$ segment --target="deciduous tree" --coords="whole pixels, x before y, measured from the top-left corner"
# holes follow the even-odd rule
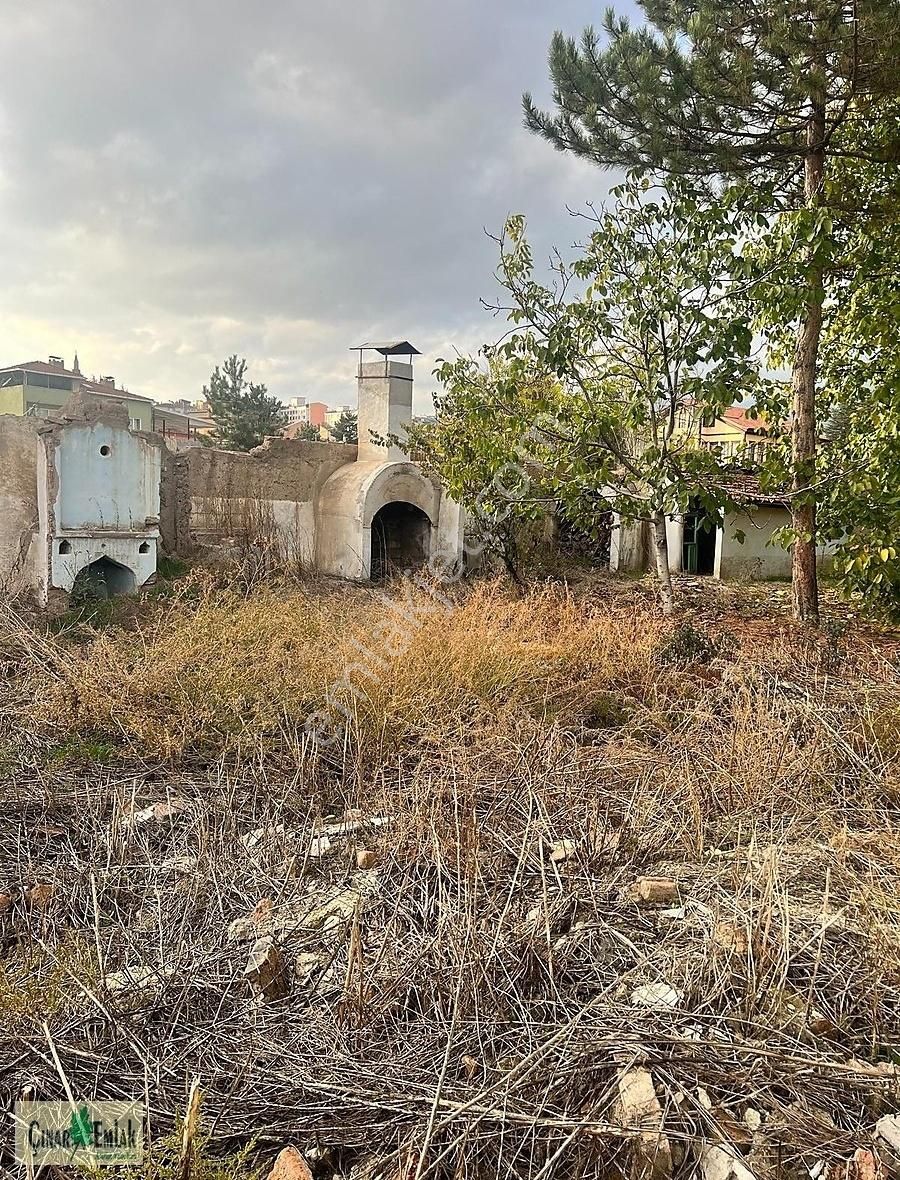
[[[675,181],[659,195],[636,183],[615,191],[615,205],[590,217],[590,236],[571,261],[556,255],[550,286],[537,280],[522,217],[511,217],[501,240],[500,280],[509,299],[500,303],[515,327],[511,336],[489,352],[486,370],[465,357],[438,370],[451,395],[449,429],[442,439],[444,458],[439,474],[494,489],[500,471],[509,498],[517,498],[520,511],[555,501],[575,526],[591,530],[600,514],[612,509],[626,522],[647,521],[652,525],[662,608],[668,614],[674,609],[665,518],[697,501],[711,514],[731,504],[726,471],[719,456],[698,446],[699,421],[714,417],[736,400],[756,398],[763,383],[753,351],[750,293],[752,264],[741,255],[749,226],[746,212],[725,197],[713,205],[700,205]],[[447,428],[439,405],[438,432]]]
[[[719,178],[752,182],[761,208],[806,210],[806,239],[792,359],[792,434],[793,596],[796,617],[816,621],[818,614],[815,554],[816,528],[816,392],[831,223],[820,211],[828,204],[828,173],[833,162],[881,164],[898,160],[898,144],[863,135],[850,144],[840,134],[850,113],[868,99],[900,91],[895,47],[900,8],[897,0],[639,0],[648,23],[636,27],[608,10],[603,40],[589,27],[579,43],[557,32],[551,44],[550,63],[555,113],[542,112],[527,94],[524,99],[526,124],[561,150],[571,151],[602,166],[690,176],[700,188]]]

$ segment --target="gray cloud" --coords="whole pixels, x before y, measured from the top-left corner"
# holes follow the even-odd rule
[[[212,366],[233,350],[248,355],[253,373],[283,397],[299,392],[334,402],[353,400],[351,344],[370,336],[405,334],[423,349],[418,393],[427,394],[434,357],[476,346],[499,327],[479,310],[478,296],[492,294],[495,251],[482,228],[498,229],[509,210],[526,211],[539,252],[575,236],[564,206],[604,196],[610,178],[551,149],[522,130],[519,103],[523,88],[546,93],[546,49],[555,26],[577,31],[598,14],[592,0],[361,0],[313,4],[305,0],[77,0],[34,0],[5,12],[0,30],[0,238],[5,281],[0,289],[0,355],[4,364],[78,347],[84,368],[114,373],[130,387],[160,397],[197,395]]]

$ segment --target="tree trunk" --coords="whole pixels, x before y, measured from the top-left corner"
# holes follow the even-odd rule
[[[652,521],[653,527],[654,549],[656,569],[659,581],[659,593],[662,612],[666,616],[672,616],[674,612],[674,595],[668,557],[668,547],[665,515],[661,512],[655,514]]]
[[[792,603],[795,620],[818,624],[819,610],[816,559],[816,518],[815,491],[817,437],[816,424],[816,385],[819,345],[822,327],[824,294],[822,266],[815,258],[816,242],[812,247],[807,274],[807,297],[802,320],[798,329],[792,372],[793,417],[792,422],[792,525],[794,536],[792,555]],[[822,202],[825,159],[825,109],[823,100],[817,97],[813,101],[807,131],[808,152],[804,162],[804,187],[807,207],[813,209]]]

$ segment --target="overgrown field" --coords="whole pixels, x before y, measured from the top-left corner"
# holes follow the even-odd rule
[[[641,586],[602,580],[579,594],[545,585],[520,598],[489,582],[444,593],[400,584],[387,593],[315,588],[229,590],[206,574],[188,575],[175,591],[105,617],[103,627],[72,619],[53,628],[7,609],[0,617],[0,771],[4,775],[0,847],[0,1087],[6,1105],[28,1084],[41,1096],[147,1097],[154,1137],[170,1131],[195,1076],[204,1088],[203,1119],[213,1155],[256,1144],[242,1167],[264,1166],[288,1142],[304,1149],[318,1176],[536,1176],[703,1175],[805,1176],[814,1165],[867,1167],[871,1148],[891,1168],[884,1118],[900,1112],[900,846],[900,669],[896,636],[832,627],[814,639],[769,616],[770,600],[700,596],[677,627],[662,622]],[[278,966],[268,999],[244,969],[257,938]]]

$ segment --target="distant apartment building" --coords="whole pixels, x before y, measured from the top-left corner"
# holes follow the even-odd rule
[[[325,426],[329,429],[336,425],[336,424],[345,413],[356,413],[354,407],[347,405],[342,405],[337,407],[327,409],[325,416]]]
[[[215,426],[208,413],[193,407],[183,399],[169,404],[156,404],[151,398],[119,388],[112,376],[104,376],[97,380],[81,374],[77,354],[70,369],[66,367],[62,357],[51,355],[47,362],[33,361],[0,369],[0,413],[45,418],[55,417],[75,390],[82,390],[100,398],[122,403],[127,409],[130,429],[158,433],[163,436],[169,448],[175,450],[198,443],[201,435],[210,433]]]
[[[304,425],[310,422],[309,412],[310,408],[305,397],[296,396],[289,398],[281,404],[283,405],[286,423],[289,427],[296,424]]]
[[[51,355],[47,362],[33,361],[0,369],[0,413],[48,418],[57,413],[75,390],[82,389],[101,398],[108,398],[127,406],[130,429],[148,431],[153,430],[153,400],[117,387],[113,376],[103,376],[98,380],[85,378],[79,369],[77,354],[71,369],[66,368],[62,357]]]
[[[311,425],[321,428],[325,427],[328,408],[326,404],[319,402],[311,402],[308,406],[308,420]]]

